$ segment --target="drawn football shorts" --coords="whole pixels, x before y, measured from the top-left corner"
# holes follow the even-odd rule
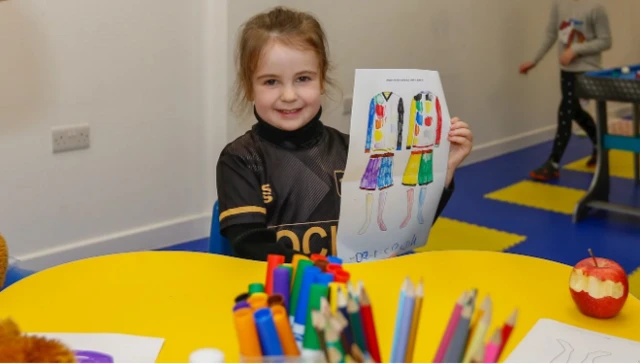
[[[412,152],[408,161],[402,180],[403,185],[412,186],[420,185],[422,186],[427,185],[433,182],[433,154],[432,150],[424,150],[422,151],[416,151]]]
[[[384,154],[377,154],[371,155],[364,173],[361,180],[360,188],[364,190],[369,190],[373,191],[377,189],[381,190],[393,186],[393,180],[392,172],[393,166],[393,153],[388,153]]]

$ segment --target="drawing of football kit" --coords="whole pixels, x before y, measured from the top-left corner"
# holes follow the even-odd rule
[[[370,226],[373,201],[373,191],[379,191],[378,212],[377,222],[381,231],[387,230],[383,220],[383,215],[386,198],[386,189],[393,185],[393,159],[395,150],[401,150],[402,144],[404,108],[403,99],[398,95],[392,92],[382,92],[375,95],[370,101],[365,148],[365,153],[371,153],[368,163],[361,180],[360,188],[368,192],[366,198],[366,219],[358,234],[363,235]]]
[[[422,214],[422,208],[426,199],[427,186],[434,181],[433,162],[433,152],[440,144],[442,132],[442,112],[439,98],[433,93],[424,91],[414,96],[411,104],[406,149],[412,150],[401,181],[403,185],[410,187],[407,191],[407,214],[400,227],[406,227],[412,216],[412,211],[414,203],[414,186],[420,186],[417,219],[420,224],[424,224],[424,218]]]

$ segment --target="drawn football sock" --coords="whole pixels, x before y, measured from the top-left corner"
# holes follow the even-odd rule
[[[372,205],[373,201],[373,194],[371,193],[367,193],[366,198],[366,219],[364,224],[358,233],[360,235],[364,234],[367,230],[371,222]]]
[[[571,354],[572,354],[574,350],[572,346],[567,342],[561,339],[557,339],[557,342],[561,345],[563,350],[556,357],[551,360],[551,363],[569,363],[571,358]]]
[[[401,229],[405,228],[406,226],[409,222],[411,218],[411,214],[413,205],[413,200],[414,192],[413,188],[410,188],[407,192],[407,215],[400,226]]]
[[[377,222],[381,231],[386,231],[387,229],[386,225],[384,224],[383,217],[384,209],[386,198],[386,192],[381,192],[379,198],[378,215]]]
[[[426,192],[427,188],[425,187],[421,187],[419,195],[419,202],[418,213],[417,218],[420,224],[424,223],[423,211],[422,210],[426,197]]]

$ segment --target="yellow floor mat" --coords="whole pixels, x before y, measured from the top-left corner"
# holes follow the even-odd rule
[[[640,298],[640,267],[633,272],[629,275],[629,289],[630,293],[634,295],[636,298]]]
[[[610,168],[609,166],[610,175],[614,177],[633,179],[634,177],[633,156],[632,152],[616,150],[609,150],[609,160]],[[562,168],[580,172],[595,173],[595,167],[587,167],[586,162],[590,157],[586,157],[570,163]]]
[[[492,192],[484,196],[486,198],[514,204],[566,214],[572,215],[576,205],[587,191],[577,189],[553,185],[531,181],[522,181],[505,188]]]
[[[440,217],[437,221],[430,233],[427,245],[414,251],[419,252],[449,250],[470,250],[493,251],[503,251],[511,247],[524,241],[526,237],[459,221],[451,219]]]

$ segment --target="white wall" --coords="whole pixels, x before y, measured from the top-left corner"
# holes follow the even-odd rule
[[[517,74],[518,63],[531,57],[541,40],[550,0],[395,0],[200,0],[178,1],[142,0],[9,0],[0,2],[0,232],[8,239],[11,253],[38,268],[86,256],[120,251],[154,248],[208,236],[211,203],[215,200],[215,163],[221,148],[230,139],[244,133],[254,121],[252,117],[238,118],[228,112],[228,92],[234,79],[233,51],[238,27],[252,15],[280,3],[316,13],[326,29],[336,70],[334,75],[346,97],[352,92],[354,69],[371,67],[436,69],[441,72],[450,111],[471,123],[477,141],[470,162],[519,148],[552,137],[559,94],[557,66],[553,51],[528,78]],[[638,0],[606,0],[614,33],[614,49],[605,55],[606,66],[635,62],[640,58],[638,27],[632,27],[633,16],[640,11]],[[92,142],[91,149],[55,155],[51,153],[51,126],[89,122]],[[341,114],[342,100],[327,101],[323,121],[344,131],[349,131],[349,117]]]
[[[215,197],[215,160],[226,140],[226,86],[226,74],[219,71],[226,68],[226,0],[200,1],[114,0],[13,0],[0,2],[0,184],[0,230],[9,242],[10,253],[35,266],[44,266],[92,254],[159,247],[208,236],[211,204]],[[91,129],[91,149],[54,155],[51,150],[51,126],[89,122]]]
[[[280,0],[280,4],[312,12],[324,25],[330,44],[332,59],[336,65],[335,76],[345,97],[349,97],[353,89],[354,68],[411,68],[432,69],[440,71],[450,112],[471,124],[475,138],[474,151],[467,162],[480,160],[524,147],[551,138],[555,131],[556,110],[560,95],[558,66],[555,47],[550,51],[544,61],[527,77],[517,74],[520,63],[533,57],[542,40],[551,0],[397,0],[356,0],[340,1],[310,0]],[[605,54],[605,66],[636,62],[640,58],[639,37],[640,31],[631,25],[634,14],[640,13],[640,0],[603,0],[610,14],[614,36],[614,49]],[[323,122],[345,132],[349,131],[349,115],[342,115],[342,97],[338,93],[335,101],[328,101],[323,114]],[[228,135],[233,138],[248,128],[246,123],[239,128],[237,121],[231,120]],[[253,1],[263,5],[253,8],[249,15],[271,5],[275,1]],[[230,33],[230,42],[236,38]]]

